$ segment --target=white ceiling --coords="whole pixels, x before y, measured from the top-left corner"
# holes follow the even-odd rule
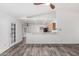
[[[1,4],[0,2],[0,10],[1,10],[13,16],[18,17],[26,17],[39,14],[44,13],[46,13],[52,11],[50,7],[47,6],[49,5],[44,5],[44,4],[36,6],[37,5],[33,5],[33,3],[3,3]]]
[[[66,13],[66,11],[71,12],[79,12],[79,3],[57,3],[59,4],[55,4],[57,10],[65,11]]]
[[[0,11],[2,11],[10,15],[18,18],[21,17],[26,17],[36,15],[38,14],[51,12],[52,10],[49,6],[44,4],[40,5],[37,6],[32,4],[33,3],[0,3]],[[60,3],[58,4],[53,4],[56,6],[56,10],[58,10],[66,12],[68,11],[69,12],[75,12],[79,13],[79,4],[78,3],[74,4],[76,3],[69,3],[71,4],[67,3]]]

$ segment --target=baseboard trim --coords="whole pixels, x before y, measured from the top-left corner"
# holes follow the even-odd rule
[[[24,39],[21,40],[21,41],[13,45],[0,54],[0,56],[5,56],[7,54],[4,52],[8,52],[6,53],[10,52],[10,51],[18,46],[20,46],[24,41]]]

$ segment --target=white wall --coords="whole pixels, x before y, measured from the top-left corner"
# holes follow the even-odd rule
[[[60,29],[62,30],[55,34],[51,33],[53,34],[50,33],[44,34],[37,34],[29,33],[27,34],[27,38],[28,38],[26,42],[28,43],[26,44],[79,44],[79,25],[78,27],[79,23],[79,11],[73,10],[66,10],[66,9],[64,6],[65,9],[62,8],[58,9],[60,8],[56,9],[56,16],[58,24],[58,29]]]
[[[17,42],[21,41],[23,36],[23,29],[22,25],[25,24],[20,20],[16,20],[16,36]]]
[[[16,44],[18,42],[22,40],[22,28],[21,23],[22,25],[21,21],[19,21],[12,17],[7,14],[6,14],[2,12],[0,12],[0,53],[4,52],[6,50],[11,47],[11,46],[15,44],[15,43],[13,44],[11,44],[11,34],[10,36],[11,32],[11,23],[16,23],[16,36],[17,34],[16,39],[17,39]]]

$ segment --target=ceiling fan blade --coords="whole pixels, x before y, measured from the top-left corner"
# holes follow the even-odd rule
[[[32,3],[35,5],[40,5],[45,3]]]
[[[56,8],[55,7],[55,4],[54,6],[51,2],[49,5],[51,8],[52,9]],[[39,5],[44,4],[46,3],[32,3],[35,5]]]
[[[50,3],[50,7],[53,9],[55,9],[55,5],[54,5]]]

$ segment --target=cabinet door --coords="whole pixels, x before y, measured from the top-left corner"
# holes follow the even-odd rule
[[[48,27],[49,31],[56,30],[56,23],[55,22],[53,23],[54,22],[50,23],[49,22]]]

